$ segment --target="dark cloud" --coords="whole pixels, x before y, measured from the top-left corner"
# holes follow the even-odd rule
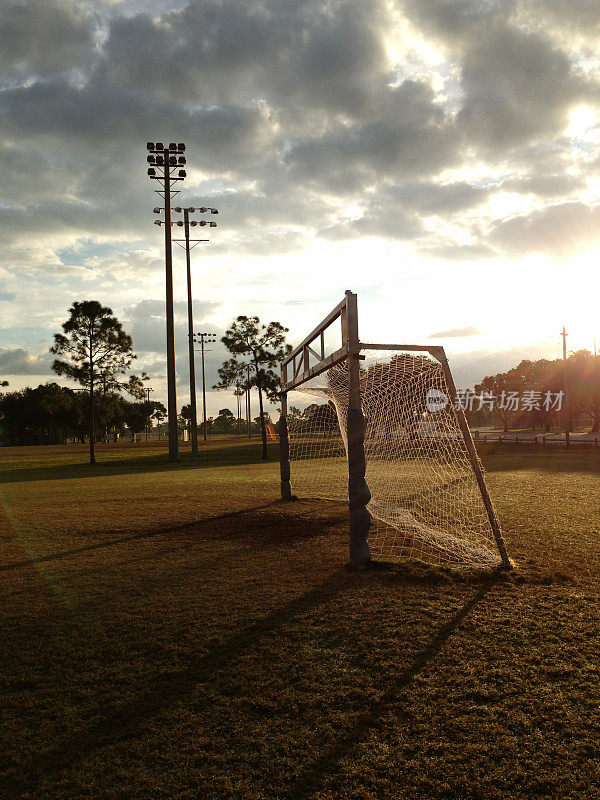
[[[573,202],[551,206],[541,210],[502,221],[495,225],[490,236],[490,241],[508,254],[515,255],[538,252],[560,257],[585,250],[600,243],[600,207],[591,207],[581,203]]]
[[[513,178],[502,181],[502,190],[512,191],[523,194],[534,194],[543,197],[553,197],[565,195],[583,189],[586,185],[583,177],[566,174],[540,174],[517,178]]]
[[[0,72],[4,80],[23,78],[29,79],[33,75],[47,77],[88,65],[94,56],[94,18],[82,5],[74,0],[10,0],[0,5]]]
[[[577,102],[590,95],[590,87],[574,73],[573,66],[568,55],[538,34],[507,26],[495,29],[487,27],[466,47],[462,63],[462,86],[466,96],[458,117],[470,140],[491,149],[507,149],[552,133],[558,134],[566,124],[568,111]]]
[[[471,244],[459,244],[452,242],[445,242],[437,245],[428,243],[420,244],[419,251],[423,256],[452,261],[477,261],[496,257],[497,253],[494,249],[487,245],[481,243]]]
[[[166,313],[164,300],[142,300],[138,304],[124,308],[123,325],[125,329],[132,337],[135,352],[139,354],[154,353],[163,353],[166,348]],[[188,331],[187,310],[187,303],[183,301],[174,302],[175,320],[175,334],[178,347],[187,352]],[[196,327],[206,324],[206,320],[220,307],[219,303],[207,301],[194,301],[194,322]]]
[[[573,105],[586,99],[598,103],[598,85],[582,77],[578,69],[574,52],[565,51],[544,30],[520,24],[524,6],[513,0],[405,0],[404,7],[409,17],[443,49],[447,57],[460,67],[460,86],[463,96],[458,122],[470,144],[489,151],[510,153],[511,149],[546,136],[561,133],[567,120],[568,111]],[[577,15],[570,5],[555,2],[553,8],[562,6],[564,15],[574,19]],[[545,4],[537,3],[538,17],[543,17]]]
[[[0,376],[15,375],[48,375],[51,371],[51,365],[54,357],[49,354],[37,355],[33,354],[22,348],[0,348]]]
[[[363,187],[372,186],[383,179],[395,176],[434,175],[457,160],[459,149],[459,136],[453,122],[435,102],[433,89],[427,81],[406,80],[401,86],[391,89],[382,106],[368,119],[350,125],[343,123],[334,124],[321,136],[306,136],[297,140],[285,153],[285,161],[294,180],[309,181],[314,185],[327,187],[338,192],[351,192]]]
[[[600,32],[600,16],[598,12],[598,6],[596,0],[570,0],[566,2],[562,0],[522,0],[518,5],[519,16],[530,24],[539,26],[543,29],[555,30],[561,34],[570,33],[575,33],[587,39],[596,39]]]
[[[416,213],[390,204],[375,202],[368,205],[362,217],[341,221],[335,224],[321,229],[318,234],[324,238],[335,240],[373,236],[402,240],[412,240],[424,233],[423,225]]]
[[[465,326],[465,327],[435,332],[428,336],[428,339],[457,338],[470,337],[483,335],[481,331],[474,326]]]
[[[424,214],[445,216],[457,213],[476,206],[486,200],[490,193],[496,187],[486,187],[473,185],[464,181],[444,184],[433,182],[426,182],[404,184],[387,191],[386,195],[388,199],[400,201],[409,207]]]
[[[315,109],[338,110],[350,113],[364,109],[369,103],[374,84],[383,80],[387,64],[383,31],[389,18],[385,4],[371,0],[364,0],[361,4],[312,0],[281,0],[277,3],[195,0],[181,10],[164,14],[161,19],[146,13],[117,18],[112,22],[105,48],[106,58],[102,70],[112,82],[134,86],[152,96],[177,99],[183,102],[214,102],[227,105],[245,103],[248,95],[259,97],[274,105],[291,102]]]

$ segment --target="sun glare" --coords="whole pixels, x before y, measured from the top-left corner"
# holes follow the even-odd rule
[[[588,130],[596,125],[598,120],[597,113],[594,109],[588,106],[582,105],[572,109],[569,116],[569,124],[566,131],[567,135],[574,138],[579,138],[584,136]]]

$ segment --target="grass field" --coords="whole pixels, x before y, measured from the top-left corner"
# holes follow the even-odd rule
[[[363,576],[348,570],[344,504],[305,502],[278,503],[278,464],[260,462],[258,444],[228,440],[210,443],[195,463],[185,452],[180,464],[168,464],[164,446],[99,447],[98,465],[88,466],[84,447],[0,448],[1,728],[0,798],[66,798],[312,800],[412,798],[577,800],[600,797],[600,457],[596,453],[509,446],[482,452],[490,486],[517,570],[510,574],[466,576],[416,565],[380,567]]]

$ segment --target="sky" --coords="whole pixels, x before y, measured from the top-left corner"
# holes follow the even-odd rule
[[[186,142],[187,174],[176,203],[218,207],[218,227],[192,251],[195,329],[221,335],[238,313],[279,321],[290,329],[289,342],[298,343],[351,288],[358,296],[361,340],[445,345],[459,386],[465,387],[524,358],[557,357],[561,352],[560,328],[567,326],[569,349],[591,348],[599,335],[597,274],[600,255],[600,0],[199,0],[168,2],[157,0],[6,0],[0,4],[0,241],[0,376],[14,389],[55,379],[49,348],[73,301],[94,298],[111,307],[135,343],[136,369],[149,372],[155,399],[166,401],[164,240],[151,209],[160,203],[146,172],[146,141]],[[174,247],[178,405],[189,402],[184,252]],[[216,369],[227,356],[220,342],[207,353],[207,386],[216,382]],[[208,393],[209,415],[236,403],[229,391]]]

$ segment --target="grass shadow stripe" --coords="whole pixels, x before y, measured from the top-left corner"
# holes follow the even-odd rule
[[[319,759],[297,776],[295,786],[285,794],[281,795],[281,800],[311,800],[316,794],[322,781],[345,758],[351,754],[364,738],[368,731],[374,728],[389,709],[390,704],[398,699],[399,694],[433,661],[448,640],[480,601],[485,597],[497,581],[492,579],[480,588],[475,595],[462,606],[439,630],[433,639],[399,675],[389,678],[386,689],[382,696],[361,714],[357,722],[344,734],[341,730],[336,746],[322,754]]]
[[[269,509],[276,505],[280,501],[273,501],[262,505],[239,510],[205,518],[173,527],[161,528],[151,531],[146,531],[119,538],[87,545],[67,551],[63,551],[7,564],[0,565],[0,572],[4,572],[59,560],[88,552],[155,537],[172,533],[178,533],[229,519],[236,518],[258,511]]]
[[[87,757],[104,747],[139,737],[145,723],[187,697],[197,685],[207,682],[219,670],[228,666],[245,651],[257,645],[264,636],[270,635],[280,627],[317,606],[332,599],[346,589],[355,585],[359,578],[343,566],[321,584],[311,589],[247,627],[207,652],[185,668],[161,675],[152,688],[139,692],[134,700],[95,719],[85,729],[76,731],[71,737],[50,750],[38,753],[28,764],[21,767],[22,778],[5,778],[4,785],[10,796],[18,797],[35,791],[42,782],[48,781],[63,771],[74,767]]]

